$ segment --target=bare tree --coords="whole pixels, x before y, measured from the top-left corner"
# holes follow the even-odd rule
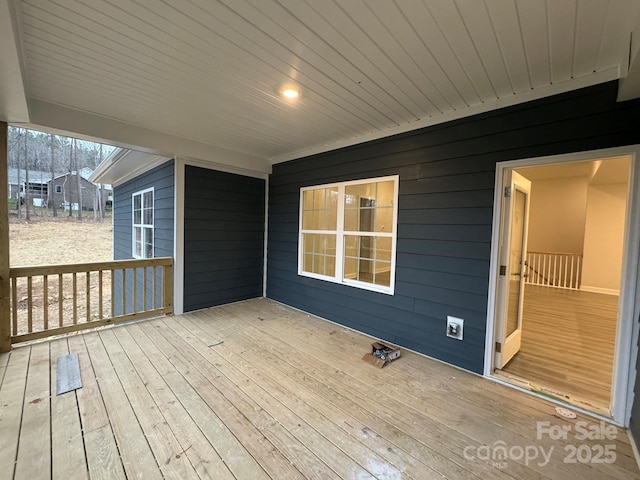
[[[73,147],[76,173],[77,187],[78,212],[77,217],[80,222],[82,219],[82,199],[81,182],[79,166],[78,162],[77,149],[77,141],[74,137],[73,142]]]
[[[55,139],[53,133],[50,136],[50,159],[51,187],[48,191],[48,203],[52,206],[53,212],[53,217],[57,217],[57,207],[55,199],[55,188],[54,184],[55,174]]]
[[[21,205],[22,201],[21,182],[21,156],[19,153],[17,156],[17,191],[18,189],[17,196],[17,210],[18,218],[22,218],[22,210]],[[18,132],[18,142],[20,139],[20,132]]]
[[[101,222],[104,222],[106,210],[106,200],[104,184],[100,182],[100,216]],[[104,159],[103,154],[103,144],[100,144],[100,159],[99,164],[101,165]]]
[[[74,149],[75,139],[72,139],[69,152],[69,173],[68,177],[70,178],[73,171],[73,153]],[[72,203],[73,199],[71,193],[71,188],[69,188],[68,201],[69,199],[69,213],[68,215],[71,219],[72,215]],[[65,187],[66,185],[66,180],[68,179],[65,179]]]
[[[24,147],[25,169],[25,202],[26,220],[30,222],[30,192],[29,169],[30,167],[28,159],[28,130],[24,129],[25,136],[24,139]]]

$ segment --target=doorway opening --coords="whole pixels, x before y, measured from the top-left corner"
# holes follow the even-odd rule
[[[632,315],[623,315],[636,300],[624,290],[630,279],[627,263],[629,243],[630,191],[634,161],[632,155],[617,155],[580,161],[514,162],[499,169],[502,179],[498,229],[494,236],[498,249],[492,258],[496,275],[493,285],[493,341],[487,345],[491,350],[489,375],[526,389],[610,418],[620,417],[620,406],[627,390],[628,372],[632,350],[628,343],[633,327]],[[635,263],[632,278],[637,276]]]

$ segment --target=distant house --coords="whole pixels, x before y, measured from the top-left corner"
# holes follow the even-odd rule
[[[29,170],[29,184],[28,191],[31,198],[38,199],[42,201],[46,201],[48,197],[48,184],[51,180],[51,173],[42,171]],[[10,167],[8,171],[9,198],[13,198],[24,197],[27,174],[26,170]]]
[[[48,182],[48,188],[51,193],[50,199],[57,205],[66,209],[72,208],[74,210],[79,209],[93,211],[99,206],[101,192],[100,186],[88,180],[88,178],[92,172],[90,169],[86,168],[80,171],[79,180],[76,172],[74,171],[59,175]],[[104,193],[107,197],[107,203],[112,201],[113,195],[112,189],[110,185],[104,185]],[[78,186],[80,186],[81,196],[79,200],[78,193]]]

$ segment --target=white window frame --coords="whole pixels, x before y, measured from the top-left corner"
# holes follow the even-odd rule
[[[155,220],[155,196],[154,187],[150,187],[133,193],[131,199],[132,230],[131,234],[132,246],[132,257],[139,259],[154,258],[155,252],[155,230],[154,226]],[[149,224],[144,224],[144,193],[152,192],[152,211],[153,223]],[[141,196],[141,223],[135,223],[135,197]],[[142,255],[136,254],[136,228],[142,228]],[[151,230],[152,234],[151,249],[152,253],[152,257],[147,257],[145,247],[146,243],[146,231]]]
[[[55,185],[55,193],[59,194],[63,193],[62,190],[62,185],[61,185],[57,184],[59,185]]]
[[[393,295],[395,290],[396,255],[399,176],[394,174],[393,176],[377,177],[351,181],[309,186],[300,188],[299,219],[298,270],[298,275],[350,286],[386,294]],[[353,232],[344,230],[345,192],[347,186],[371,183],[387,182],[392,180],[394,184],[393,209],[393,232]],[[391,238],[392,242],[391,251],[390,287],[344,278],[344,264],[345,260],[344,251],[345,235],[381,237]],[[315,230],[303,229],[303,197],[305,192],[313,190],[338,187],[337,220],[336,230]],[[330,276],[304,271],[304,253],[303,238],[304,234],[321,234],[336,235],[336,253],[335,276]]]

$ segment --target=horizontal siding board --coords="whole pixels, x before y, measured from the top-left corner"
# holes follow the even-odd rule
[[[398,224],[408,227],[411,225],[462,225],[470,226],[481,225],[492,225],[493,212],[492,208],[486,207],[469,207],[467,208],[444,208],[434,209],[430,208],[416,209],[402,209],[398,215]]]
[[[482,190],[472,190],[461,192],[444,192],[440,193],[406,194],[401,195],[399,199],[399,209],[404,212],[405,210],[429,208],[438,208],[447,209],[464,207],[469,208],[485,207],[489,208],[493,208],[493,189],[486,189]]]
[[[489,260],[490,250],[490,243],[476,242],[469,241],[465,242],[458,241],[413,239],[407,238],[402,238],[398,240],[397,253],[427,253],[431,255],[469,259]]]
[[[480,282],[477,277],[459,274],[454,274],[446,272],[440,272],[403,267],[396,267],[396,277],[398,282],[409,282],[420,285],[427,286],[440,287],[446,289],[468,293],[478,294],[486,296],[488,289],[488,278],[485,279],[485,283]]]
[[[470,238],[487,238],[491,233],[491,225],[472,225],[461,223],[463,224],[449,224],[445,225],[437,224],[416,225],[412,224],[398,224],[398,234],[404,238],[434,240],[445,240],[464,241]]]
[[[216,279],[210,279],[201,283],[190,281],[188,292],[185,296],[185,299],[192,295],[218,295],[219,292],[231,290],[238,288],[252,288],[261,293],[261,289],[262,275],[256,275],[254,270],[254,275],[245,275],[241,277],[235,277],[228,274],[230,272],[216,272]]]
[[[396,257],[396,267],[413,268],[420,270],[424,270],[438,272],[445,272],[455,274],[461,274],[483,278],[488,278],[489,264],[489,260],[468,259],[439,256],[428,254],[413,254],[399,252]]]
[[[184,310],[189,311],[262,295],[263,287],[265,204],[265,180],[190,166],[185,167],[184,231]]]
[[[494,188],[496,162],[597,149],[640,143],[640,114],[639,101],[616,103],[617,85],[612,82],[419,130],[275,165],[269,181],[269,228],[267,295],[271,298],[339,323],[480,373],[483,369]],[[300,187],[382,175],[398,174],[400,178],[395,296],[390,296],[297,275],[299,199]],[[465,318],[465,337],[462,342],[446,338],[444,325],[447,314]]]

